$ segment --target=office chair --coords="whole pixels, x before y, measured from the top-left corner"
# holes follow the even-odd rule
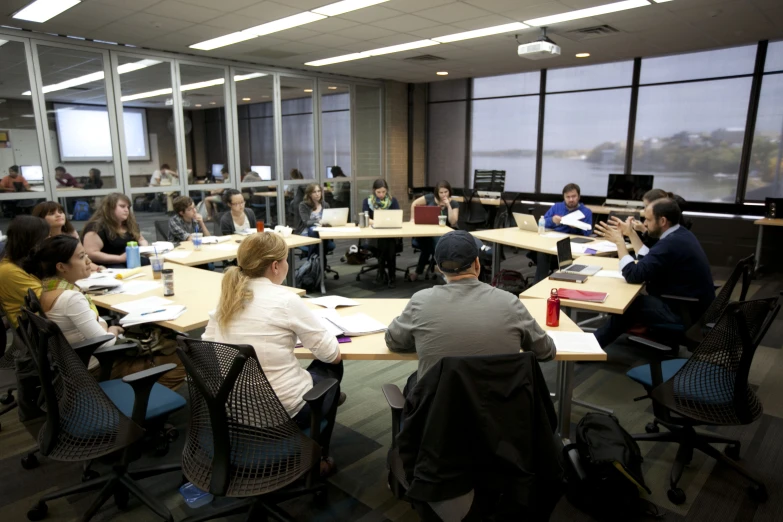
[[[435,269],[436,264],[434,256],[434,248],[433,253],[427,262],[424,273],[424,279],[427,280],[436,278]],[[404,281],[410,281],[411,270],[417,268],[418,263],[416,263],[406,267],[404,271]],[[413,237],[411,243],[413,253],[420,253],[421,249],[418,238]],[[433,240],[433,238],[425,238],[423,239]]]
[[[676,442],[679,446],[671,473],[668,497],[673,504],[683,504],[687,497],[678,484],[684,469],[691,461],[695,448],[728,466],[748,479],[754,486],[748,491],[755,501],[764,502],[768,495],[764,483],[736,463],[740,456],[740,442],[714,433],[705,434],[694,431],[696,426],[733,426],[750,424],[762,416],[762,405],[748,381],[751,364],[756,349],[780,310],[782,295],[778,298],[769,298],[729,304],[713,328],[708,331],[689,359],[675,359],[643,365],[632,369],[627,373],[628,377],[642,385],[652,400],[656,423],[647,425],[645,434],[632,435],[636,441]],[[724,455],[710,444],[727,444]],[[668,432],[659,433],[659,424],[667,428]]]
[[[0,308],[0,371],[6,374],[13,372],[15,367],[15,361],[18,343],[13,343],[6,349],[8,338],[8,329],[5,322],[5,314],[1,305]],[[0,396],[0,416],[17,408],[17,403],[13,393],[17,390],[12,384],[11,386],[6,389],[4,394]],[[0,422],[0,432],[3,426]]]
[[[169,231],[169,220],[155,220],[154,224],[156,235],[156,241],[168,241]]]
[[[469,231],[474,231],[486,226],[488,215],[487,211],[480,202],[480,198],[476,190],[466,188],[464,191],[464,205],[460,206],[459,219],[459,224],[458,228]]]
[[[134,470],[129,469],[130,464],[138,457],[137,444],[144,436],[144,425],[155,422],[184,407],[185,401],[181,396],[155,382],[161,375],[175,368],[175,364],[166,364],[129,375],[123,378],[99,383],[88,373],[84,362],[99,345],[94,342],[76,349],[69,344],[56,324],[34,313],[28,308],[23,308],[23,313],[34,328],[34,335],[30,336],[22,329],[23,340],[33,355],[38,369],[46,407],[46,421],[39,434],[39,446],[42,454],[52,459],[67,462],[84,462],[113,454],[116,458],[111,472],[74,486],[43,495],[27,514],[29,520],[42,520],[48,512],[47,502],[70,495],[101,489],[99,494],[81,518],[88,521],[112,495],[119,509],[126,508],[131,493],[164,520],[172,521],[173,517],[166,507],[152,495],[147,492],[135,481],[180,469],[180,465],[167,465]]]
[[[522,194],[518,192],[501,192],[501,201],[503,204],[503,208],[497,213],[494,225],[494,228],[507,228],[517,226],[513,216],[513,207],[520,202],[522,198]]]
[[[311,428],[303,432],[289,416],[265,376],[253,347],[246,345],[231,345],[180,337],[178,351],[186,369],[190,396],[190,425],[182,456],[182,470],[186,478],[198,488],[218,496],[239,498],[243,500],[186,519],[187,522],[203,521],[248,512],[248,520],[265,520],[269,517],[281,521],[294,520],[276,505],[282,501],[313,493],[325,501],[325,483],[314,483],[313,477],[319,477],[320,455],[319,435],[327,423],[321,419],[322,404],[327,392],[338,384],[334,378],[321,381],[303,396],[311,408]],[[294,484],[305,477],[304,484]]]
[[[361,248],[371,251],[376,259],[376,262],[372,264],[362,266],[356,276],[356,281],[360,281],[362,275],[379,269],[380,265],[378,261],[378,252],[377,248],[366,243],[365,243],[361,245]],[[399,256],[403,252],[404,246],[401,238],[396,238],[395,247],[395,255]],[[406,279],[408,275],[408,269],[403,269],[395,266],[395,271],[403,273],[403,278]]]

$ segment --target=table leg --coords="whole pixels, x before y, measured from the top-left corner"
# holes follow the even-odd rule
[[[321,280],[320,284],[321,288],[321,294],[326,294],[325,283],[325,269],[326,265],[325,258],[326,254],[323,241],[319,241],[319,245],[320,261],[322,270],[321,275]]]
[[[758,235],[757,240],[755,258],[755,264],[754,271],[758,271],[760,267],[761,251],[762,247],[763,235],[763,225],[759,225]]]
[[[558,376],[559,388],[557,393],[558,399],[558,414],[559,430],[561,438],[566,439],[570,439],[571,406],[573,387],[573,383],[574,361],[558,361]]]
[[[492,280],[494,280],[495,276],[500,270],[501,258],[499,251],[500,243],[493,243],[492,266]]]
[[[289,265],[288,282],[292,288],[296,288],[296,280],[295,271],[296,273],[295,267],[296,257],[294,252],[295,248],[289,248]]]
[[[266,198],[265,196],[266,219],[266,226],[272,227],[271,217],[270,200],[271,198],[267,196]]]

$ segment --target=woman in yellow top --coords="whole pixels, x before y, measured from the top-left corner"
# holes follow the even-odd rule
[[[18,317],[27,295],[28,289],[32,289],[39,298],[41,294],[41,281],[26,270],[29,266],[29,256],[36,245],[48,237],[50,232],[50,226],[43,218],[25,215],[20,215],[13,219],[8,229],[6,244],[2,260],[0,260],[0,304],[5,312],[12,327],[16,329],[18,322]]]

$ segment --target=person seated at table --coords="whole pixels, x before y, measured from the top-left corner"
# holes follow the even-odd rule
[[[213,221],[215,218],[215,211],[218,205],[223,202],[224,196],[226,189],[216,189],[210,191],[209,195],[204,200],[204,206],[207,213],[206,221]],[[212,179],[211,182],[216,183],[229,183],[229,173],[227,167],[222,167],[221,172],[222,180]]]
[[[64,187],[81,188],[75,177],[65,171],[67,170],[62,166],[55,167],[55,178],[58,183],[58,187]]]
[[[427,194],[418,198],[411,203],[411,222],[414,221],[416,206],[439,206],[441,210],[439,215],[447,217],[448,226],[456,227],[459,219],[459,202],[452,200],[452,189],[450,183],[444,180],[437,183],[434,194]],[[416,242],[420,252],[419,259],[414,273],[409,274],[410,281],[416,281],[417,277],[424,273],[428,263],[433,254],[437,242],[435,238],[416,238]]]
[[[290,416],[303,430],[310,427],[310,407],[302,398],[316,383],[328,378],[334,378],[341,382],[344,371],[338,342],[335,336],[324,328],[321,322],[295,293],[281,286],[288,272],[288,246],[279,234],[256,234],[248,237],[240,245],[237,252],[237,266],[228,268],[223,276],[220,296],[215,310],[209,313],[209,321],[201,339],[232,344],[247,344],[254,348],[263,371],[279,400]],[[335,422],[337,406],[345,401],[345,394],[340,392],[338,385],[327,394],[323,404],[324,419],[329,423],[322,433],[324,446],[322,452],[321,475],[332,474],[336,468],[333,460],[329,456],[329,445]],[[307,369],[301,367],[293,352],[298,338],[303,347],[313,353],[315,359]]]
[[[91,168],[88,173],[88,179],[83,187],[85,190],[96,189],[101,189],[103,186],[103,182],[101,178],[101,171],[96,168]]]
[[[63,234],[79,239],[78,234],[68,218],[62,206],[58,203],[54,201],[47,201],[37,204],[32,211],[32,215],[43,219],[50,225],[50,237],[57,236]]]
[[[370,245],[370,248],[375,250],[378,261],[378,268],[376,280],[377,283],[382,283],[385,278],[383,273],[388,269],[388,284],[389,288],[396,288],[396,250],[397,240],[394,238],[382,238],[374,240],[375,245]],[[398,201],[394,197],[390,196],[387,182],[383,179],[376,179],[372,186],[372,193],[363,201],[362,208],[363,212],[369,213],[370,221],[374,219],[374,210],[400,209]]]
[[[160,169],[156,169],[151,176],[149,186],[154,186],[169,185],[173,184],[175,178],[179,178],[178,173],[170,168],[170,166],[165,163],[160,166]]]
[[[209,231],[204,222],[203,218],[197,211],[193,200],[188,196],[179,196],[173,200],[173,207],[175,215],[170,218],[169,223],[169,230],[167,240],[171,242],[178,242],[189,241],[193,232],[198,232],[206,236],[210,235]]]
[[[5,312],[9,322],[13,329],[17,327],[20,310],[24,305],[28,289],[32,289],[38,297],[41,293],[41,281],[32,273],[33,266],[30,259],[30,255],[37,244],[49,237],[50,228],[47,222],[42,218],[25,215],[19,215],[12,220],[7,231],[3,256],[0,260],[0,304]]]
[[[135,219],[130,199],[126,195],[119,193],[111,193],[102,200],[98,208],[83,229],[84,245],[90,259],[109,268],[126,268],[126,247],[128,242],[135,241],[141,246],[147,246],[148,242],[143,236]],[[141,260],[141,265],[149,265],[149,259],[142,255]]]
[[[562,193],[564,201],[556,203],[544,214],[546,228],[560,233],[590,236],[592,229],[584,230],[563,224],[561,219],[566,215],[579,210],[585,215],[580,221],[592,227],[592,213],[585,205],[580,202],[581,190],[578,184],[570,183],[564,186]],[[550,271],[557,268],[557,257],[543,252],[536,252],[536,264],[535,283],[549,276]]]
[[[260,175],[249,167],[244,167],[242,170],[241,182],[255,182],[262,181]]]
[[[224,202],[230,208],[230,212],[225,212],[220,219],[219,227],[221,235],[229,235],[249,229],[255,229],[256,222],[256,218],[252,210],[245,208],[245,199],[241,192],[235,189],[227,189],[224,193]]]
[[[469,232],[459,230],[450,232],[441,237],[436,247],[435,258],[439,269],[445,276],[447,284],[435,286],[415,293],[401,314],[391,322],[385,335],[386,346],[393,352],[415,352],[418,356],[418,371],[409,378],[406,389],[411,390],[418,377],[422,376],[443,357],[452,356],[491,355],[516,353],[521,350],[534,352],[541,362],[555,358],[556,350],[554,343],[533,318],[519,297],[479,281],[478,277],[481,267],[479,259],[479,244]]]
[[[317,238],[320,237],[315,228],[319,226],[323,213],[323,209],[330,208],[329,203],[323,201],[323,191],[321,187],[317,182],[307,185],[305,192],[303,201],[299,204],[298,210],[300,219],[300,225],[297,231],[300,235]],[[304,246],[302,249],[308,256],[318,252],[318,245]],[[329,252],[334,250],[335,244],[333,240],[327,240],[324,242],[325,252]]]
[[[614,315],[596,331],[595,335],[601,347],[606,347],[634,325],[683,325],[683,319],[661,296],[668,295],[696,299],[697,301],[689,305],[688,314],[694,319],[700,317],[714,299],[715,292],[708,259],[697,238],[681,224],[681,209],[673,199],[663,198],[654,201],[644,209],[644,226],[649,235],[658,241],[650,248],[644,246],[630,219],[612,226],[602,222],[596,225],[596,233],[617,244],[620,270],[628,284],[646,284],[647,295],[639,295],[623,315]],[[628,237],[637,256],[636,260],[628,253],[623,235]]]
[[[18,192],[31,191],[29,184],[20,171],[18,165],[13,165],[8,168],[8,175],[4,177],[0,181],[0,192]]]

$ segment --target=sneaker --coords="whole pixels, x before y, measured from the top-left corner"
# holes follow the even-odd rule
[[[345,403],[347,396],[345,392],[340,392],[340,393],[337,404],[338,407]]]

